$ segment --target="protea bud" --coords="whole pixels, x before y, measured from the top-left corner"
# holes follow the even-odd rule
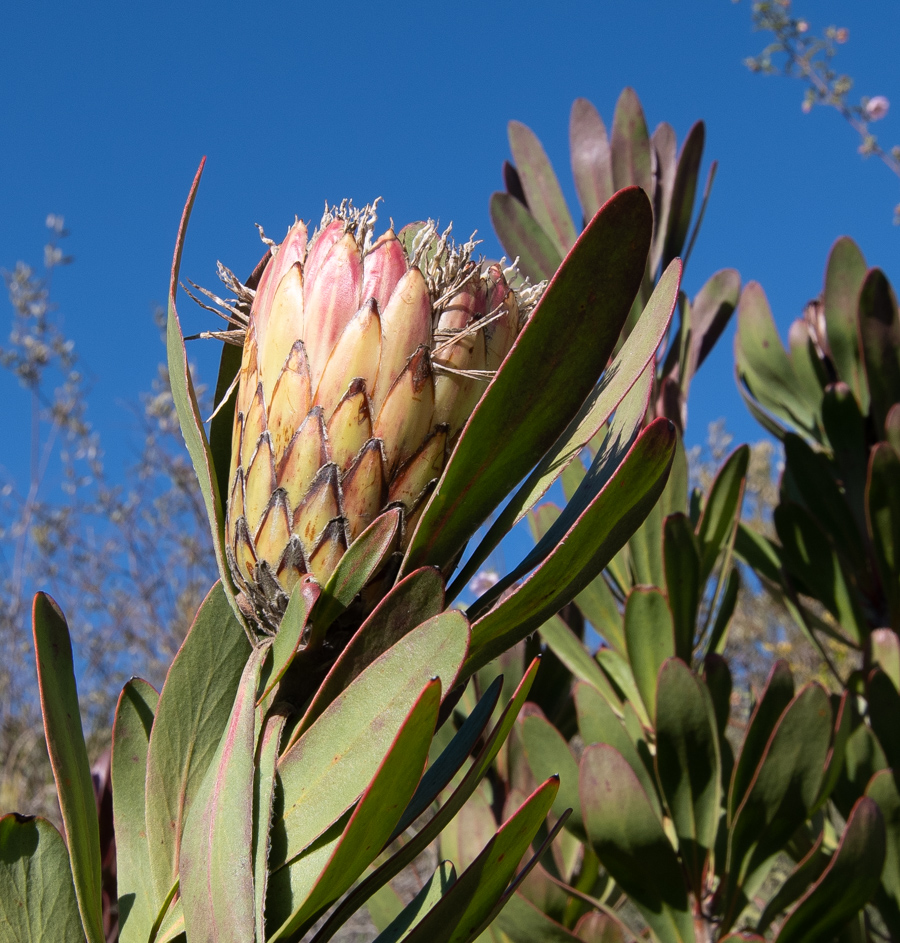
[[[303,222],[295,223],[266,266],[256,291],[246,328],[236,404],[226,528],[227,552],[234,579],[263,627],[276,628],[294,585],[307,572],[324,584],[351,543],[385,508],[398,507],[402,513],[401,546],[441,473],[450,450],[494,372],[509,351],[532,301],[533,290],[517,296],[500,265],[487,266],[472,258],[473,241],[457,247],[432,221],[407,227],[398,236],[392,229],[373,241],[374,206],[358,210],[348,203],[328,210],[311,239]]]

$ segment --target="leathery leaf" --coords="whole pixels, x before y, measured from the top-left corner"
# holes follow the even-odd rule
[[[473,672],[537,628],[586,587],[602,570],[644,518],[663,490],[675,449],[675,429],[667,419],[657,419],[644,430],[608,482],[591,502],[558,545],[529,577],[474,624],[472,649],[466,667],[467,674]]]
[[[117,706],[113,728],[111,771],[113,791],[113,810],[116,847],[116,872],[119,914],[119,938],[122,943],[146,943],[162,902],[156,895],[149,865],[149,856],[145,825],[145,795],[147,755],[151,730],[159,696],[152,686],[139,679],[133,679],[124,686]]]
[[[631,767],[614,748],[604,745],[591,745],[586,748],[581,759],[579,783],[585,826],[593,848],[605,868],[640,910],[643,917],[661,943],[685,943],[693,939],[693,925],[688,906],[687,892],[677,858],[660,821]]]
[[[376,938],[372,943],[399,943],[409,931],[413,929],[450,888],[456,879],[456,872],[451,861],[442,861],[422,888]]]
[[[709,853],[714,843],[718,824],[721,792],[721,764],[714,712],[710,696],[704,685],[681,660],[671,659],[664,664],[659,676],[656,713],[656,762],[657,776],[674,824],[680,854],[696,897],[702,898],[702,880]]]
[[[479,855],[407,938],[406,943],[464,943],[475,938],[484,928],[484,924],[515,873],[519,863],[549,811],[558,790],[558,779],[554,777],[541,785],[501,827]]]
[[[626,601],[625,612],[625,637],[629,663],[642,700],[651,721],[655,719],[657,696],[657,682],[660,670],[665,661],[675,655],[675,640],[673,619],[664,595],[655,587],[638,586],[632,590]]]
[[[256,730],[256,699],[262,662],[267,653],[261,648],[256,648],[247,662],[240,681],[228,724],[188,814],[179,857],[180,890],[188,938],[199,943],[241,943],[253,939],[256,925],[256,907],[253,876],[253,819]]]
[[[346,891],[375,859],[388,839],[421,778],[434,732],[441,700],[441,681],[436,677],[425,685],[403,722],[371,781],[363,793],[341,836],[334,846],[324,868],[304,868],[302,856],[298,862],[275,872],[271,875],[268,923],[278,929],[269,937],[270,941],[288,938],[310,924],[324,908]],[[289,908],[289,916],[279,925],[283,911]]]
[[[606,366],[641,281],[651,237],[652,213],[646,194],[630,187],[609,200],[585,229],[555,276],[467,423],[413,535],[403,566],[407,571],[425,563],[445,567],[514,486],[532,468],[576,414]]]
[[[241,676],[251,650],[250,646],[228,603],[222,584],[218,581],[204,600],[187,635],[170,668],[161,692],[147,753],[146,806],[146,827],[150,868],[157,900],[164,901],[178,876],[177,865],[185,819],[226,728]]]
[[[26,941],[52,940],[57,943],[84,943],[84,935],[73,883],[68,851],[61,835],[50,823],[41,818],[13,813],[0,817],[0,942],[5,943],[20,943]]]
[[[847,822],[838,847],[825,871],[786,918],[777,937],[778,943],[827,943],[846,922],[863,908],[878,888],[886,851],[884,823],[877,801],[864,796],[856,803]]]
[[[184,336],[177,311],[175,298],[178,286],[179,273],[185,236],[205,163],[205,156],[201,161],[195,176],[180,220],[169,286],[166,340],[169,377],[174,404],[183,436],[199,483],[211,531],[216,561],[226,596],[239,624],[245,628],[244,618],[235,601],[230,572],[225,558],[224,539],[224,503],[219,487],[219,479],[199,408],[185,348]]]
[[[400,849],[355,888],[341,903],[315,936],[315,943],[326,943],[348,918],[437,838],[458,813],[473,794],[510,733],[518,715],[527,698],[539,665],[539,659],[534,659],[472,763],[466,771],[460,783],[443,803],[433,817]],[[411,806],[417,801],[414,796]],[[427,772],[423,784],[428,777]]]
[[[575,416],[501,511],[451,588],[451,598],[462,588],[506,534],[547,491],[553,483],[575,460],[578,455],[598,434],[615,410],[621,411],[627,397],[629,412],[639,406],[640,395],[631,392],[649,371],[651,381],[653,369],[648,367],[668,328],[677,299],[682,271],[681,262],[676,260],[663,273],[635,326],[594,389],[588,396]],[[618,425],[622,427],[624,417],[618,417]]]
[[[274,869],[297,856],[353,805],[369,784],[426,683],[437,675],[445,692],[451,690],[466,654],[469,633],[466,619],[459,611],[447,611],[421,624],[368,666],[330,705],[282,757],[277,767],[281,788],[281,807],[276,809],[269,866]]]
[[[101,860],[98,816],[88,757],[82,730],[70,637],[65,618],[56,603],[47,594],[37,593],[33,608],[33,625],[40,699],[47,747],[57,789],[57,794],[67,840],[74,886],[85,934],[89,943],[102,943]]]

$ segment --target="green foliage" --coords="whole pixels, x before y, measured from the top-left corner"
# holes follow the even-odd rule
[[[198,478],[222,578],[205,599],[159,693],[135,678],[122,693],[115,721],[113,746],[114,820],[120,835],[120,938],[133,941],[292,940],[309,933],[322,943],[467,809],[503,748],[537,674],[537,663],[515,674],[522,680],[491,725],[502,682],[491,684],[456,730],[441,731],[470,676],[522,639],[590,584],[644,519],[664,487],[675,452],[675,429],[664,417],[640,430],[649,390],[647,366],[664,336],[678,295],[680,263],[672,262],[642,317],[639,295],[651,245],[653,216],[647,197],[633,186],[610,197],[578,239],[566,230],[565,261],[463,430],[436,488],[401,546],[401,514],[387,508],[351,544],[324,586],[308,576],[297,582],[277,631],[263,637],[248,619],[225,564],[222,485],[231,450],[223,418],[205,432],[175,307],[179,260],[199,178],[198,171],[182,218],[172,275],[167,339],[174,404]],[[479,841],[450,865],[384,929],[383,939],[467,941],[477,938],[512,899],[567,818],[568,801],[577,797],[577,763],[552,728],[569,761],[563,799],[555,769],[509,800],[498,823],[490,809]],[[467,541],[528,471],[562,443],[572,460],[587,440],[596,438],[613,412],[617,415],[553,536],[525,566],[532,577],[503,600],[484,599],[468,613],[446,608],[445,586]],[[62,808],[80,923],[90,940],[102,940],[97,817],[78,720],[68,632],[61,614],[40,601],[34,613],[46,722]],[[224,355],[216,390],[225,398],[239,364],[230,351]],[[521,499],[517,513],[524,515],[564,469],[542,471],[540,490]],[[596,666],[596,678],[613,697],[613,686]],[[631,344],[618,344],[628,319]],[[428,815],[437,796],[445,799],[436,814]],[[520,866],[533,841],[531,861]]]

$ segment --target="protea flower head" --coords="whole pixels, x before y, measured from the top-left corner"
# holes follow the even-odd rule
[[[510,290],[510,270],[473,259],[474,242],[457,245],[430,220],[373,238],[375,206],[357,209],[347,202],[329,209],[311,238],[303,222],[295,222],[280,245],[274,246],[255,293],[245,329],[235,413],[226,525],[227,556],[232,573],[250,611],[265,630],[277,627],[294,585],[307,573],[324,584],[353,540],[386,508],[398,507],[403,520],[399,549],[408,538],[456,440],[492,376],[509,351],[537,294],[534,289]]]

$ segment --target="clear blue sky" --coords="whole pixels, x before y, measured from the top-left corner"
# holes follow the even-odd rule
[[[890,221],[900,188],[884,166],[858,157],[854,135],[834,113],[823,109],[802,116],[800,83],[751,75],[741,62],[764,43],[750,28],[750,0],[544,2],[244,3],[159,0],[153,3],[8,3],[3,15],[4,51],[0,61],[0,209],[0,266],[10,270],[18,258],[40,261],[47,213],[61,213],[73,233],[66,246],[77,262],[57,275],[54,296],[94,382],[90,416],[103,437],[110,472],[136,453],[125,406],[149,387],[163,353],[149,314],[164,299],[177,220],[199,157],[210,158],[187,240],[182,275],[212,287],[217,259],[246,274],[261,254],[254,222],[278,238],[295,216],[317,220],[325,200],[384,198],[383,217],[401,223],[431,215],[454,223],[460,236],[478,229],[487,255],[500,254],[488,217],[488,195],[500,186],[508,119],[525,121],[541,138],[574,205],[567,145],[568,113],[575,96],[591,98],[609,124],[616,98],[625,84],[637,89],[651,125],[671,121],[680,140],[697,117],[707,122],[707,158],[721,163],[706,223],[685,280],[691,295],[715,269],[731,265],[766,287],[782,331],[820,287],[826,254],[836,236],[848,233],[899,284],[900,230]],[[850,27],[850,43],[840,51],[840,67],[855,77],[859,94],[886,94],[895,109],[877,128],[885,144],[900,140],[900,84],[896,68],[900,7],[894,0],[794,0],[816,28],[832,23]],[[700,442],[710,421],[723,416],[739,440],[761,436],[734,390],[731,334],[721,344],[692,390],[689,439]],[[4,401],[22,405],[0,459],[9,468],[28,431],[25,400],[4,375],[0,380]],[[183,297],[179,307],[190,331],[209,326],[210,318]],[[214,351],[191,349],[212,381]],[[6,336],[10,309],[3,304],[0,335]]]

